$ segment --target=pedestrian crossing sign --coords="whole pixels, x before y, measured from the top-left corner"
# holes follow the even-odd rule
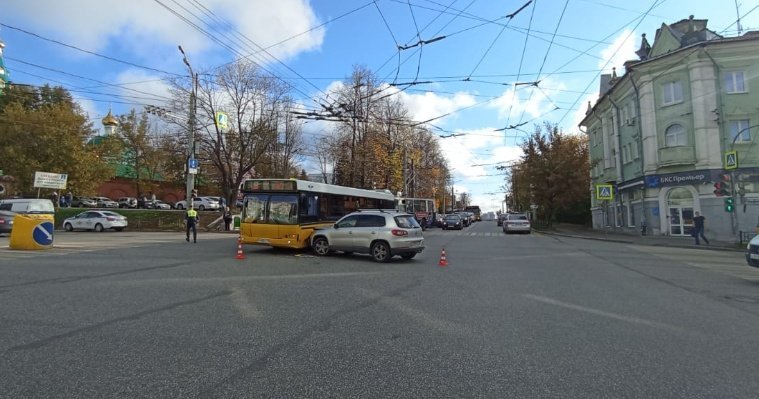
[[[729,151],[725,152],[725,168],[726,170],[737,169],[738,165],[737,155],[737,151]]]
[[[596,200],[613,200],[613,185],[609,184],[596,184]]]

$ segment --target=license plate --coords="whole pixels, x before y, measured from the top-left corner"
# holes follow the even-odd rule
[[[750,258],[753,259],[758,259],[759,261],[759,254],[752,254],[754,253],[750,254]]]
[[[267,239],[259,239],[258,242],[261,243],[265,243],[263,244],[269,243],[269,240]]]

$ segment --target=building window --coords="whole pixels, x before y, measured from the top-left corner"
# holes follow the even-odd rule
[[[663,90],[663,105],[669,105],[682,102],[683,100],[682,82],[678,80],[679,81],[669,82],[664,84],[662,88]]]
[[[683,146],[687,144],[686,138],[685,131],[682,125],[678,124],[673,124],[668,127],[665,132],[665,147]]]
[[[632,144],[631,142],[631,154],[633,159],[638,159],[639,157],[638,143],[637,142],[633,142]]]
[[[749,120],[734,120],[729,123],[730,134],[730,138],[732,142],[750,142],[751,138],[749,126]]]
[[[744,71],[730,71],[726,73],[725,71],[723,84],[727,93],[745,93],[746,91],[744,79]]]
[[[630,144],[626,144],[628,145],[623,146],[622,159],[624,164],[626,164],[630,162],[631,161],[631,157],[630,152],[631,154],[630,148]]]

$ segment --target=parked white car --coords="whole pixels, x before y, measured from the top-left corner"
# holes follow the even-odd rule
[[[64,220],[63,226],[66,231],[81,230],[92,230],[99,232],[109,229],[113,229],[117,231],[122,231],[128,225],[126,216],[111,211],[89,210]]]
[[[193,208],[200,211],[209,210],[220,210],[220,205],[218,201],[215,201],[207,197],[194,197],[193,200]],[[183,200],[176,203],[175,206],[176,209],[187,209],[187,201]]]
[[[152,201],[151,207],[154,209],[163,209],[161,210],[171,209],[171,205],[168,204],[160,200],[154,200],[156,201]]]
[[[119,207],[119,203],[109,198],[105,197],[92,197],[92,199],[97,202],[96,203],[97,207],[102,208],[117,208]]]
[[[755,267],[759,268],[759,235],[755,235],[750,241],[747,246],[746,251],[746,259],[749,266]]]

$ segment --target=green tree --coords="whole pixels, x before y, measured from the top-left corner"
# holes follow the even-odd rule
[[[509,174],[510,192],[507,197],[511,209],[528,212],[531,205],[538,205],[538,218],[548,223],[558,220],[560,216],[574,222],[586,222],[590,217],[590,205],[588,194],[590,165],[587,138],[582,135],[572,135],[561,132],[556,125],[546,123],[542,126],[536,126],[534,131],[521,145],[523,153],[519,162],[512,166]]]
[[[117,161],[122,169],[122,173],[133,180],[137,194],[155,190],[157,186],[157,181],[163,180],[163,171],[165,167],[165,161],[168,157],[164,150],[158,134],[151,126],[148,114],[144,112],[139,114],[133,109],[130,113],[119,117],[119,123],[118,136],[123,144],[123,152]]]
[[[92,124],[67,91],[59,87],[53,88],[46,86],[37,89],[26,87],[15,88],[11,87],[4,93],[0,108],[0,166],[6,173],[15,177],[24,195],[36,195],[37,190],[33,188],[34,173],[38,171],[68,174],[67,189],[83,194],[97,194],[97,188],[103,180],[107,180],[113,176],[114,170],[105,160],[117,153],[119,146],[118,141],[110,138],[103,138],[98,145],[93,145],[91,139],[96,132]]]

